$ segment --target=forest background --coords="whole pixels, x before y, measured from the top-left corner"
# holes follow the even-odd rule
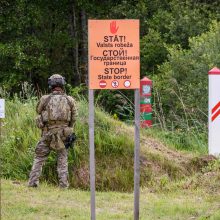
[[[2,122],[0,155],[3,192],[2,200],[3,204],[2,219],[35,219],[36,215],[41,219],[47,219],[48,215],[54,219],[72,219],[72,215],[79,219],[89,219],[89,183],[88,110],[88,54],[87,23],[88,19],[140,19],[141,78],[146,76],[153,81],[153,127],[149,129],[141,129],[140,179],[141,189],[141,219],[220,219],[219,205],[220,191],[220,162],[208,154],[207,126],[208,118],[208,71],[216,66],[220,69],[220,0],[102,0],[0,0],[0,98],[6,99],[6,117]],[[133,171],[134,145],[133,140],[134,104],[134,90],[96,90],[95,95],[95,127],[96,191],[113,191],[128,192],[121,194],[109,192],[97,194],[98,212],[99,219],[129,219],[132,215],[134,175]],[[55,73],[62,74],[67,80],[66,92],[77,100],[78,118],[75,127],[77,138],[74,148],[69,151],[69,176],[71,191],[61,192],[52,186],[58,184],[56,168],[56,153],[52,151],[43,170],[40,189],[36,191],[27,190],[26,185],[33,161],[35,147],[41,132],[35,125],[35,107],[40,96],[49,92],[47,82],[48,77]]]
[[[1,66],[0,73],[1,97],[7,96],[12,97],[28,84],[32,84],[39,97],[43,93],[48,92],[47,83],[48,77],[55,73],[63,74],[68,82],[67,91],[73,94],[82,94],[87,96],[88,70],[87,19],[140,19],[141,77],[146,76],[153,80],[154,88],[154,125],[166,130],[187,131],[192,128],[203,131],[207,129],[207,109],[208,99],[207,93],[208,77],[207,72],[215,66],[220,67],[220,2],[216,0],[187,0],[183,1],[177,0],[143,0],[135,1],[131,0],[117,1],[105,0],[101,1],[71,0],[29,0],[1,0],[0,35],[0,46]],[[114,91],[106,90],[96,92],[96,103],[117,118],[128,121],[133,119],[133,91]]]

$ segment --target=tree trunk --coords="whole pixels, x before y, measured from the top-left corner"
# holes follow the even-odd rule
[[[71,50],[72,60],[72,75],[71,80],[73,85],[79,85],[81,82],[81,77],[79,67],[79,52],[78,33],[78,29],[77,25],[78,21],[77,12],[75,1],[72,1],[70,7],[70,34],[72,39],[73,45]]]
[[[81,69],[82,75],[82,79],[81,83],[86,83],[87,86],[88,84],[88,49],[87,45],[88,40],[87,31],[87,17],[85,11],[86,10],[81,10],[81,21],[82,39],[82,57],[81,61],[82,61]]]

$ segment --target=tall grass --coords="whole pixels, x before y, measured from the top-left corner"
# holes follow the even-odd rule
[[[175,90],[171,91],[173,95],[177,98],[178,102],[178,106],[175,107],[179,109],[178,110],[171,106],[170,107],[168,112],[167,106],[163,106],[163,101],[164,97],[160,94],[158,90],[157,85],[154,85],[153,90],[153,127],[150,129],[146,129],[148,132],[144,132],[159,139],[168,145],[180,150],[190,151],[194,151],[200,153],[207,153],[207,144],[208,140],[207,129],[207,123],[201,120],[198,120],[198,115],[202,115],[202,116],[207,118],[208,122],[208,117],[206,113],[197,108],[191,109],[187,106],[184,100],[184,96],[175,80],[174,79],[175,86],[176,84]],[[114,97],[109,91],[103,91],[99,92],[96,98],[96,103],[102,104],[103,107],[106,104],[105,100],[112,101],[115,105],[116,110],[114,110],[113,117],[116,119],[121,118],[127,124],[133,124],[134,118],[134,102],[131,98],[131,96],[127,96],[122,92],[118,89],[117,93],[113,93]],[[70,91],[76,95],[80,91],[85,89],[80,87]],[[118,99],[118,102],[114,101]],[[169,101],[172,103],[172,100]],[[109,104],[106,105],[109,107]]]
[[[133,171],[134,129],[105,112],[96,106],[95,115],[95,143],[96,165],[96,186],[97,190],[108,190],[129,191],[133,191]],[[3,122],[3,131],[1,145],[1,173],[5,178],[20,179],[27,180],[30,172],[33,161],[35,147],[40,137],[40,131],[35,125],[35,116],[36,118],[35,108],[38,100],[35,96],[31,87],[26,86],[20,94],[11,99],[6,96],[6,117]],[[89,189],[89,166],[88,107],[88,103],[86,99],[77,95],[78,118],[75,127],[77,138],[74,149],[70,149],[69,154],[69,173],[70,185],[76,188]],[[182,127],[170,129],[168,125],[162,126],[154,125],[152,129],[147,129],[143,131],[143,135],[149,135],[161,140],[177,149],[192,151],[203,153],[207,151],[206,140],[207,142],[206,132],[199,127],[187,127],[190,129],[184,129],[185,123],[183,119]],[[56,153],[52,151],[43,169],[41,180],[47,181],[48,183],[57,184],[56,159]],[[151,169],[146,169],[146,166],[141,166],[141,185],[147,185],[155,175]],[[156,109],[154,114],[157,114]],[[131,107],[130,111],[133,111]]]
[[[208,134],[207,123],[202,122],[195,118],[195,113],[190,112],[188,107],[185,105],[183,97],[177,84],[178,92],[174,91],[173,92],[179,101],[179,108],[183,112],[182,117],[176,115],[174,111],[171,112],[169,117],[166,116],[161,100],[161,96],[155,87],[154,92],[154,101],[153,106],[154,124],[154,128],[156,128],[157,132],[153,131],[149,131],[154,133],[156,137],[160,138],[161,140],[165,141],[168,145],[180,150],[191,151],[197,152],[202,154],[207,153],[208,149]],[[208,122],[208,117],[205,113],[198,109],[194,110],[199,112],[207,117]]]
[[[124,124],[105,113],[100,109],[96,107],[95,116],[95,137],[96,159],[96,187],[100,190],[117,190],[128,191],[133,189],[133,135],[128,136],[123,130]],[[40,131],[35,125],[35,107],[37,103],[37,98],[33,97],[29,97],[24,99],[15,96],[13,100],[6,99],[6,117],[3,123],[3,130],[1,146],[2,175],[7,178],[20,179],[27,180],[33,161],[35,147],[40,137]],[[69,164],[70,182],[71,186],[85,189],[89,189],[89,156],[88,133],[88,103],[84,98],[77,102],[78,112],[78,119],[75,126],[75,131],[77,135],[77,140],[74,148],[69,151]],[[43,172],[42,179],[52,183],[57,183],[56,164],[56,153],[52,151],[44,167]]]

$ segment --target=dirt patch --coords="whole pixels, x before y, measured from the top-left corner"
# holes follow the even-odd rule
[[[141,140],[141,156],[140,158],[141,166],[147,169],[151,169],[154,176],[156,178],[166,174],[171,179],[177,179],[193,175],[197,172],[201,172],[204,168],[208,166],[210,162],[217,159],[213,156],[207,155],[198,157],[191,154],[183,152],[168,148],[167,146],[163,144],[159,141],[152,138],[148,138],[142,137]]]
[[[204,174],[205,167],[208,167],[211,162],[217,159],[213,156],[206,155],[202,156],[196,156],[191,153],[180,151],[170,148],[158,140],[151,137],[147,137],[141,136],[140,162],[141,186],[145,187],[148,186],[152,189],[159,187],[163,188],[166,184],[171,182],[174,180],[186,180],[192,177],[196,174]],[[133,163],[134,156],[132,152],[128,154],[121,154],[103,155],[99,158],[96,154],[96,190],[128,191],[133,191],[133,170],[134,172]],[[72,186],[78,188],[85,189],[89,189],[89,164],[83,163],[78,167],[73,168]],[[128,128],[122,124],[118,130],[117,135],[126,134],[130,137],[134,131],[134,129]],[[195,187],[198,182],[193,180],[188,182],[182,187],[185,189]],[[207,176],[212,174],[207,171]],[[131,141],[129,138],[127,141]]]

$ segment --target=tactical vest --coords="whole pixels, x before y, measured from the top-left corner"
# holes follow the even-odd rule
[[[45,102],[43,106],[43,110],[41,113],[42,120],[44,124],[50,124],[54,122],[70,122],[71,120],[71,108],[73,107],[67,95],[63,94],[51,94],[45,101]]]

